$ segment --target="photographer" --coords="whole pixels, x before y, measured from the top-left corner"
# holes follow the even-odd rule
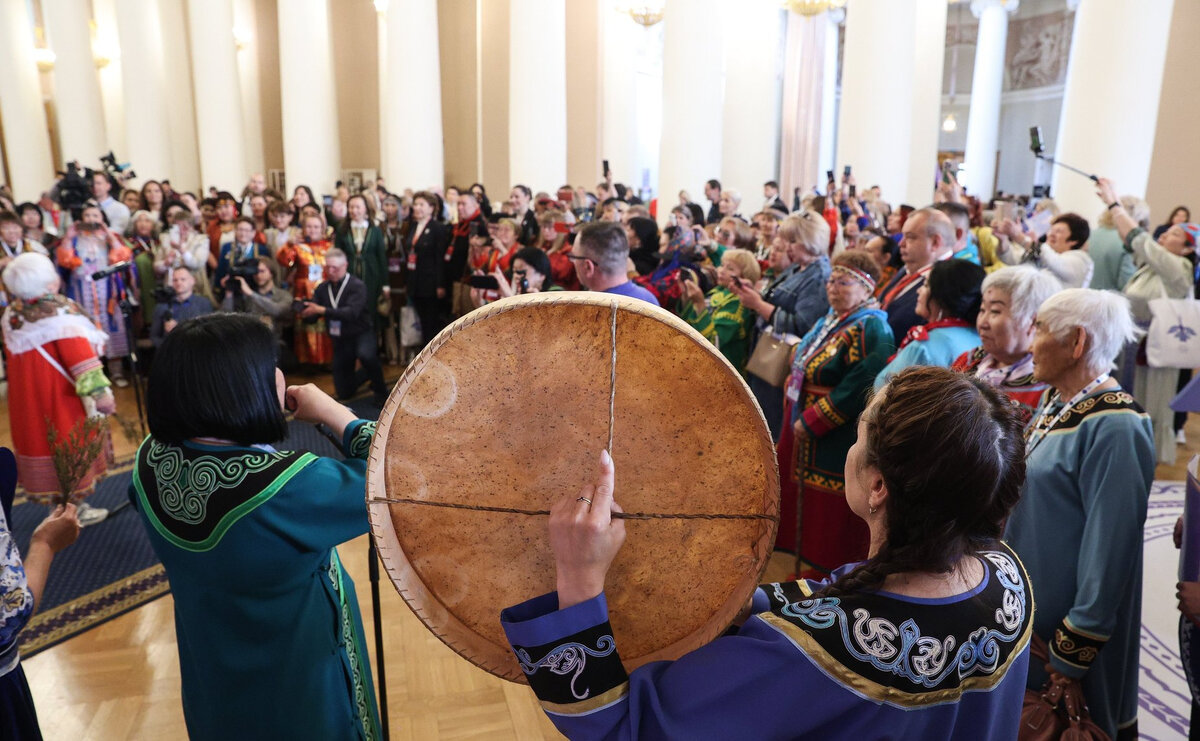
[[[151,341],[156,348],[162,344],[166,334],[170,333],[179,323],[195,317],[214,312],[214,306],[208,298],[193,293],[195,286],[195,278],[187,267],[182,266],[172,269],[170,280],[173,297],[169,292],[163,296],[164,300],[156,306],[150,333]]]
[[[240,266],[229,277],[221,310],[227,312],[247,313],[260,319],[271,329],[276,342],[278,366],[293,366],[295,362],[282,340],[284,328],[292,324],[292,294],[277,285],[277,264],[269,258],[259,257],[250,263]],[[246,270],[251,267],[255,268],[251,278],[247,279]]]
[[[299,315],[303,319],[323,317],[332,342],[333,352],[333,381],[338,398],[346,399],[354,395],[362,384],[369,381],[377,404],[382,405],[388,390],[384,381],[373,326],[373,307],[368,301],[366,284],[359,278],[349,275],[347,257],[340,249],[332,248],[325,255],[325,280],[315,289],[313,301],[305,301]],[[362,367],[355,371],[356,362],[360,362]]]
[[[256,259],[263,257],[268,258],[273,257],[269,248],[264,244],[255,242],[256,226],[251,218],[242,216],[237,219],[234,230],[234,241],[221,246],[220,256],[212,281],[226,294],[230,293],[226,285],[229,275],[240,273],[239,268],[249,268],[248,275],[252,276],[254,268],[251,267]]]

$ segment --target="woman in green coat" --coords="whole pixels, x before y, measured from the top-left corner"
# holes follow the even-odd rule
[[[361,195],[350,196],[347,204],[348,214],[335,232],[334,245],[346,254],[348,262],[348,273],[364,281],[367,288],[368,306],[373,307],[378,305],[381,295],[390,292],[388,282],[386,246],[384,236],[379,227],[375,225],[372,211],[366,199]],[[385,319],[376,311],[374,317],[377,331],[382,328]]]

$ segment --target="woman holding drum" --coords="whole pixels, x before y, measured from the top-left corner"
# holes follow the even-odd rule
[[[942,368],[909,368],[894,377],[863,411],[845,466],[846,501],[871,532],[868,560],[838,568],[828,580],[763,585],[753,596],[752,615],[740,629],[674,661],[650,663],[627,674],[618,655],[604,596],[606,575],[626,536],[610,457],[602,453],[596,483],[556,501],[550,516],[550,542],[555,554],[557,591],[504,610],[501,621],[521,667],[554,724],[568,737],[725,738],[876,738],[884,727],[895,738],[1011,739],[1016,736],[1026,678],[1033,598],[1021,563],[998,538],[1025,476],[1022,425],[1012,405],[983,382]]]

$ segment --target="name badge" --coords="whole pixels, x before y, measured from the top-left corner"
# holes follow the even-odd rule
[[[410,251],[407,258],[407,270],[415,270],[417,266],[417,257],[415,249]]]
[[[341,337],[341,320],[330,320],[327,322],[328,332],[331,337]]]
[[[321,283],[323,276],[323,267],[315,263],[308,265],[308,281],[313,284]]]

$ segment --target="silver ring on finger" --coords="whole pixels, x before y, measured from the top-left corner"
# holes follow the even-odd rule
[[[581,496],[576,500],[578,501],[587,503],[589,506],[592,504],[592,500],[586,497]]]

